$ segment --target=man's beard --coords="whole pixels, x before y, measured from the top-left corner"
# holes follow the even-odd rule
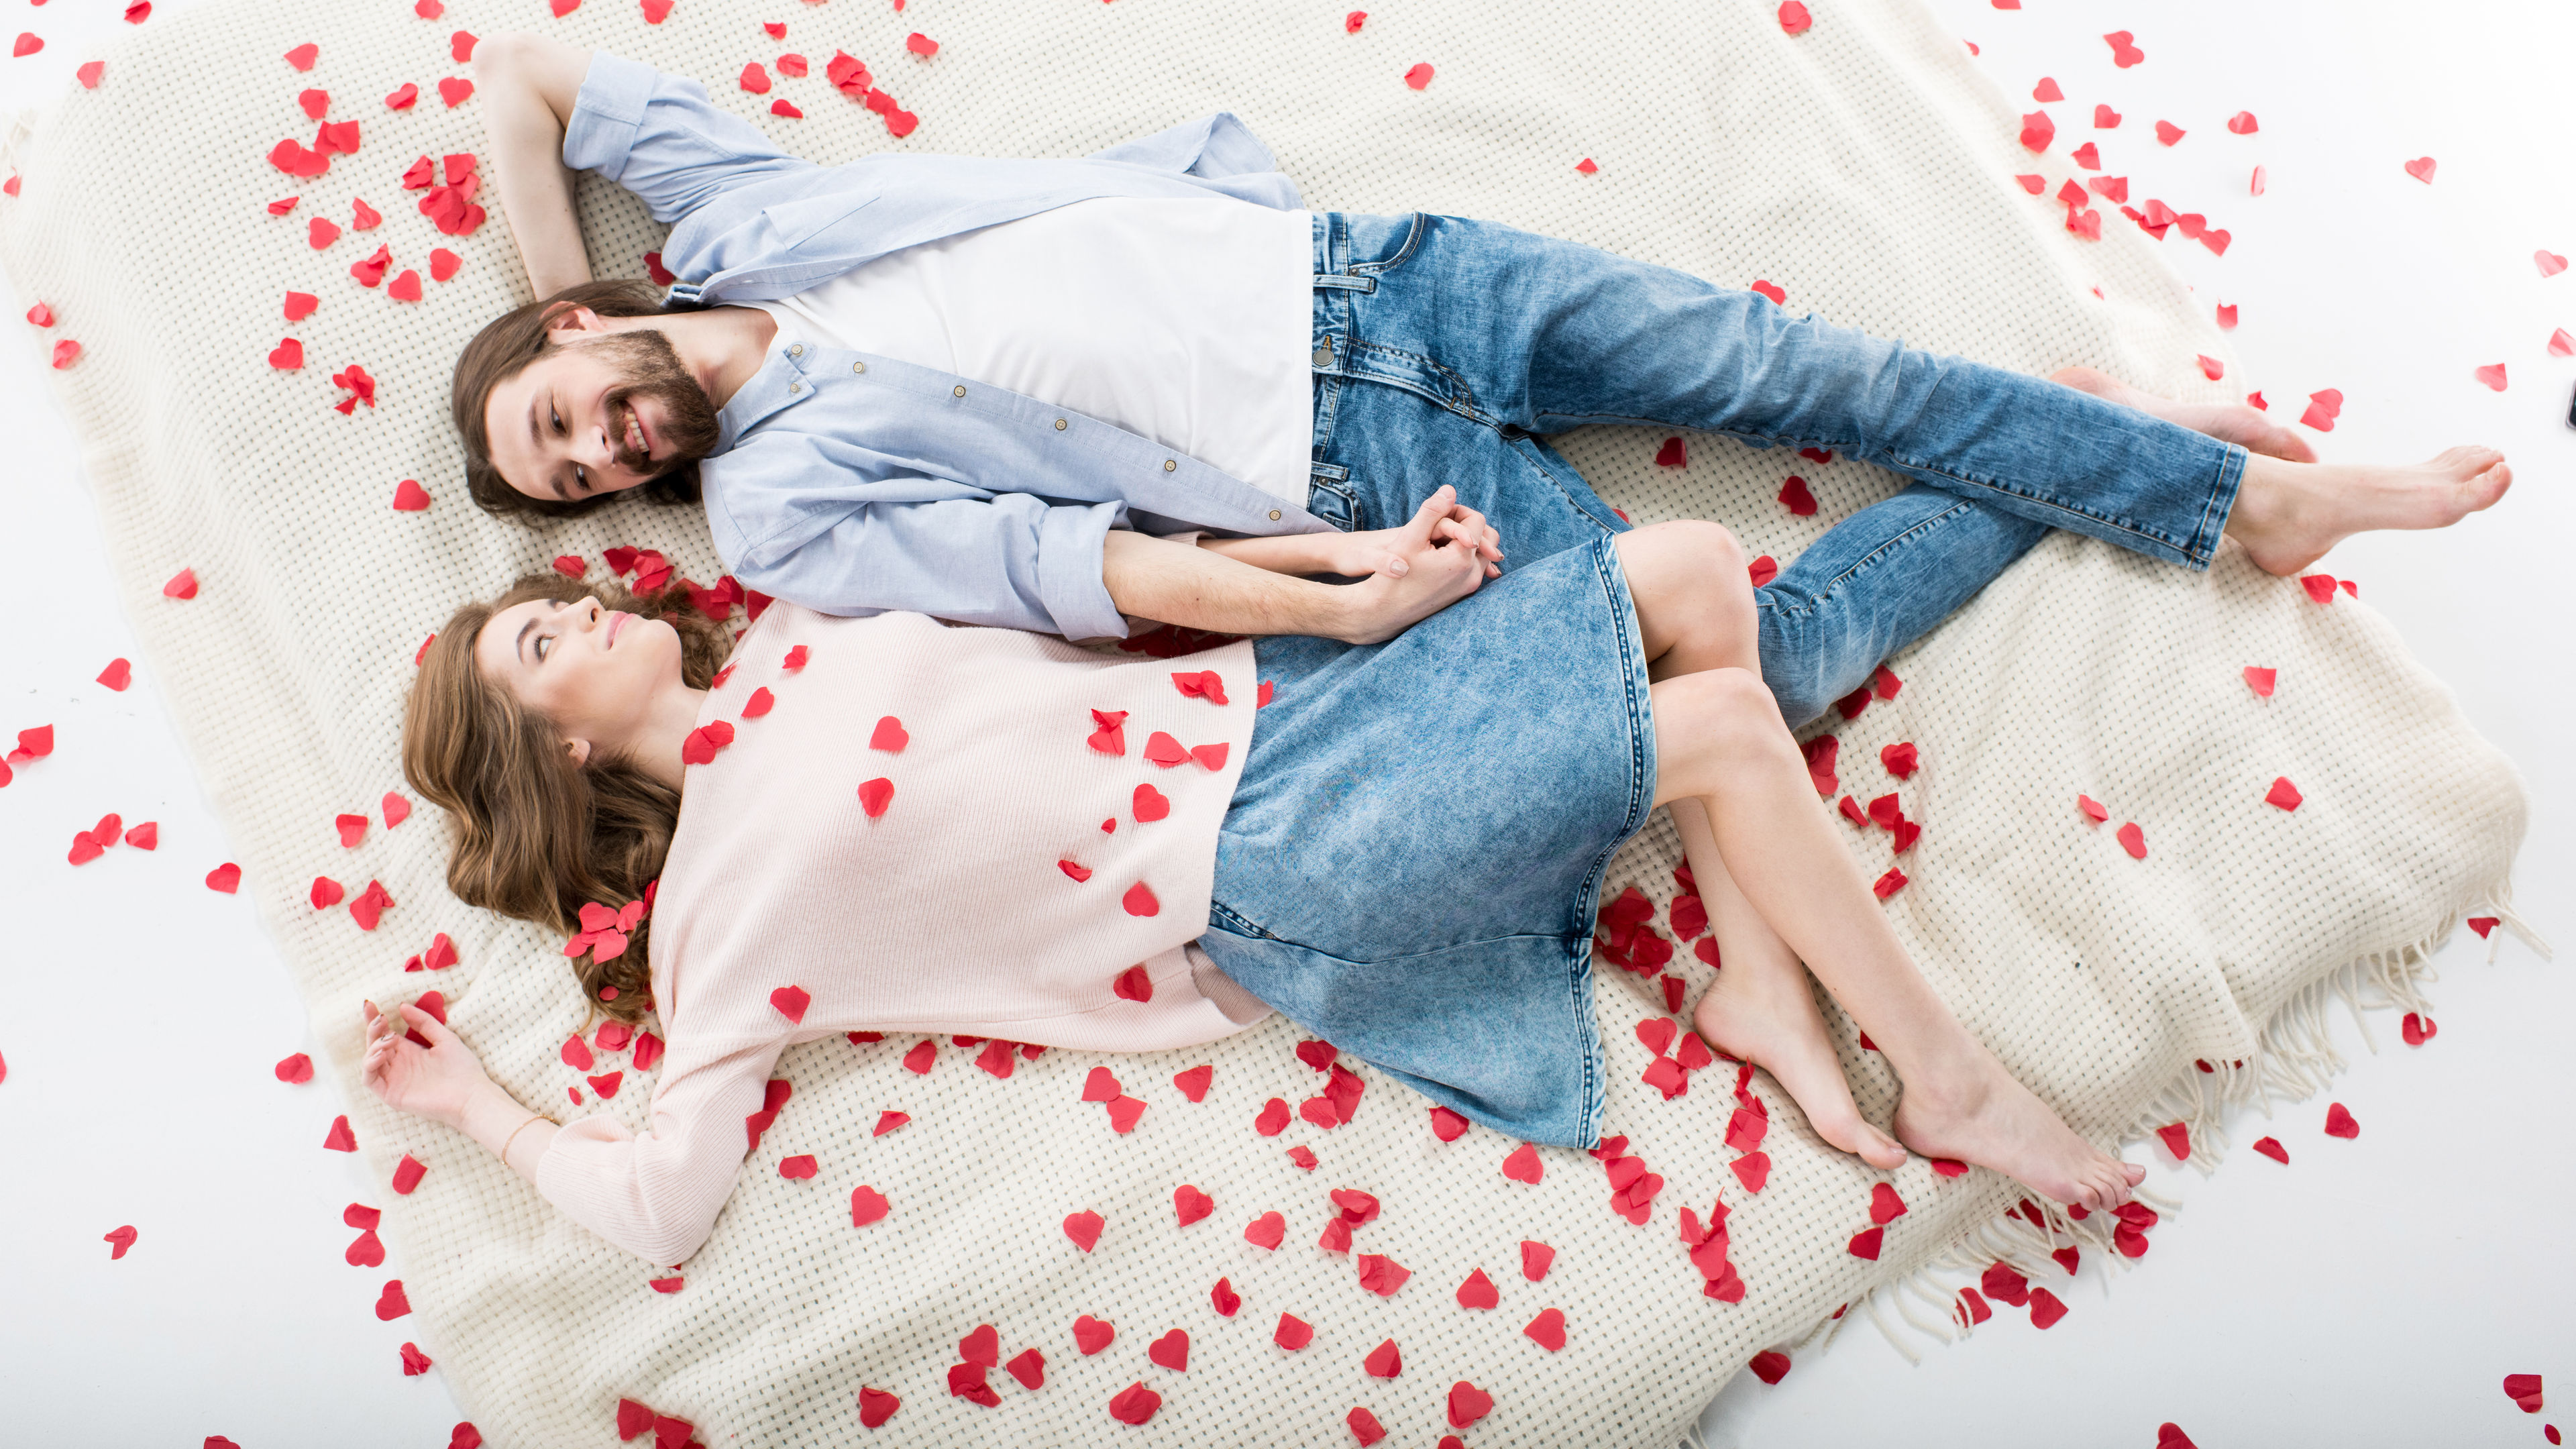
[[[702,459],[714,450],[721,432],[716,410],[663,333],[653,329],[620,330],[583,344],[623,373],[623,381],[603,397],[608,424],[614,431],[615,462],[638,473],[653,477],[685,462]],[[628,404],[649,399],[662,403],[662,419],[650,430],[667,455],[656,461],[630,447],[623,425]]]

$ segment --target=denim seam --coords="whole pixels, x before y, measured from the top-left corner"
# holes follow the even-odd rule
[[[1920,521],[1882,543],[1809,593],[1818,605],[1865,572],[1881,563],[1896,549],[1961,516],[1973,506],[1968,500],[1958,500],[1942,512]],[[1808,604],[1782,604],[1769,585],[1757,593],[1761,605],[1783,615],[1796,618],[1814,611]]]
[[[2213,522],[2218,537],[2222,537],[2226,518],[2232,514],[2233,501],[2241,486],[2243,470],[2250,464],[2250,453],[2240,445],[2229,443],[2220,463],[2218,474],[2204,507],[2203,515],[2189,550],[2195,567],[2201,570],[2208,568],[2217,546],[2217,538],[2213,536]],[[2221,508],[2222,497],[2227,505]]]
[[[1600,1120],[1606,1110],[1597,1017],[1592,1009],[1591,933],[1588,926],[1598,900],[1602,877],[1619,848],[1640,828],[1651,805],[1653,784],[1645,755],[1652,730],[1650,696],[1638,683],[1645,670],[1635,633],[1634,608],[1616,552],[1615,538],[1604,537],[1594,544],[1594,565],[1613,612],[1630,729],[1631,771],[1630,801],[1617,837],[1604,845],[1588,867],[1567,935],[1569,1000],[1576,1015],[1577,1038],[1592,1043],[1594,1049],[1585,1053],[1582,1064],[1586,1146],[1598,1145]]]
[[[1429,228],[1430,214],[1417,211],[1410,214],[1410,224],[1404,241],[1393,256],[1378,261],[1365,263],[1350,263],[1346,260],[1342,270],[1344,274],[1356,276],[1381,276],[1411,258]],[[1345,254],[1347,259],[1347,230],[1344,234]]]

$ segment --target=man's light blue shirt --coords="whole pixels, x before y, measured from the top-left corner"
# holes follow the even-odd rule
[[[1086,639],[1127,632],[1101,578],[1102,541],[1110,527],[1258,535],[1326,531],[1331,525],[1235,477],[1110,423],[1008,390],[880,355],[815,346],[780,335],[761,370],[721,408],[719,449],[699,466],[717,553],[744,585],[826,612],[854,616],[897,610]],[[662,254],[676,300],[715,304],[778,300],[900,249],[1096,197],[1227,197],[1281,209],[1299,208],[1300,196],[1266,147],[1231,112],[1213,115],[1078,159],[1047,160],[883,153],[831,168],[783,152],[749,122],[713,105],[700,82],[596,52],[565,130],[562,162],[626,186],[672,229]]]

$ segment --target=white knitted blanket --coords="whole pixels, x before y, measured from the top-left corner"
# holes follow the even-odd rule
[[[487,151],[477,100],[442,104],[452,33],[527,25],[693,74],[792,148],[834,162],[877,148],[1070,157],[1224,107],[1269,141],[1314,208],[1485,216],[1785,295],[1787,308],[2035,374],[2082,362],[2171,395],[2233,397],[2247,386],[2209,315],[2116,214],[2088,241],[2012,173],[2073,174],[2018,147],[2015,108],[1911,0],[1808,0],[1812,29],[1786,34],[1770,0],[1404,0],[1347,32],[1339,5],[1171,0],[773,4],[679,0],[656,27],[628,0],[591,0],[559,19],[531,0],[452,0],[435,21],[396,1],[234,0],[145,23],[89,90],[11,139],[24,194],[0,200],[0,265],[60,322],[9,344],[84,348],[58,377],[119,569],[117,585],[330,1054],[422,1341],[492,1445],[612,1445],[621,1396],[693,1423],[709,1445],[853,1443],[867,1386],[903,1401],[876,1436],[893,1443],[1335,1444],[1357,1406],[1410,1446],[1448,1432],[1454,1383],[1491,1395],[1471,1445],[1670,1444],[1732,1372],[1973,1237],[2046,1267],[2035,1229],[2005,1243],[1992,1225],[2018,1194],[1987,1172],[1941,1180],[1920,1160],[1885,1178],[1821,1147],[1767,1078],[1769,1185],[1750,1195],[1729,1170],[1730,1069],[1719,1063],[1674,1101],[1646,1086],[1634,1022],[1663,1006],[1654,981],[1602,968],[1613,1132],[1666,1181],[1643,1227],[1612,1214],[1602,1167],[1575,1151],[1543,1151],[1535,1186],[1502,1175],[1511,1144],[1481,1129],[1442,1144],[1419,1099],[1370,1070],[1355,1122],[1258,1136],[1255,1113],[1320,1089],[1282,1019],[1205,1050],[1135,1058],[1052,1051],[1000,1081],[944,1042],[927,1077],[897,1064],[912,1042],[809,1044],[781,1063],[794,1090],[681,1288],[569,1222],[463,1135],[381,1109],[356,1081],[360,1003],[443,989],[454,1025],[523,1102],[642,1124],[653,1073],[634,1073],[615,1100],[567,1103],[582,1076],[557,1056],[583,1009],[553,939],[464,908],[444,893],[435,812],[342,848],[332,822],[399,788],[396,723],[415,648],[452,606],[558,554],[653,545],[702,581],[715,574],[702,521],[632,505],[540,533],[483,518],[465,498],[444,406],[450,360],[475,325],[525,296],[505,224],[442,237],[399,179],[415,156]],[[2503,892],[2526,812],[2517,777],[2366,604],[2260,575],[2232,547],[2205,577],[2060,534],[1894,667],[1903,692],[1839,728],[1842,789],[1864,800],[1894,788],[1923,832],[1885,909],[1961,1017],[2073,1122],[2105,1143],[2205,1111],[2211,1092],[2313,1087],[2312,1003],[2342,973],[2407,998],[2422,952]],[[1712,516],[1782,560],[1897,481],[1694,436],[1685,470],[1653,466],[1659,436],[1591,428],[1562,446],[1636,520]],[[586,177],[579,195],[598,272],[636,274],[659,234],[626,194]],[[1676,1226],[1724,1194],[1745,1299],[1705,1297]],[[1388,1298],[1316,1242],[1341,1187],[1382,1200],[1353,1243],[1412,1272]],[[961,1336],[988,1322],[1003,1358],[1042,1351],[1042,1389],[993,1371],[998,1408],[947,1394]],[[292,179],[266,158],[282,137],[310,143],[304,87],[363,134],[321,177]],[[824,80],[836,48],[858,56],[920,125],[905,141]],[[1612,871],[1667,904],[1676,842],[1660,818]],[[317,874],[393,897],[373,934],[306,896]],[[1873,1263],[1847,1251],[1883,1179],[1908,1203]],[[1884,1121],[1894,1084],[1836,1015],[1863,1107]],[[1148,1107],[1126,1136],[1081,1091],[1099,1065]],[[341,415],[330,377],[354,362],[378,382],[374,402]],[[1141,1381],[1161,1402],[1141,1429],[1111,1418],[1112,1397]],[[351,224],[360,197],[385,219],[314,250],[309,220]],[[1452,1294],[1478,1268],[1501,1290],[1494,1310],[1464,1309]],[[439,931],[458,944],[455,969],[403,973]],[[854,1229],[847,1202],[866,1183],[892,1204],[885,1220]],[[1774,499],[1794,469],[1823,505],[1801,520]],[[1900,784],[1877,761],[1898,740],[1920,747],[1921,771]],[[1246,1243],[1244,1224],[1277,1210],[1287,1226],[1275,1253]],[[1213,1198],[1211,1217],[1175,1226],[1180,1184]],[[1873,877],[1890,861],[1885,831],[1852,830]],[[1547,1308],[1563,1312],[1561,1351],[1521,1333]],[[385,244],[388,284],[362,289],[348,271]],[[1185,1373],[1147,1356],[1174,1329],[1189,1336]],[[1522,1239],[1556,1249],[1543,1281],[1521,1275]],[[1080,1315],[1116,1326],[1096,1356],[1076,1348]],[[1106,1221],[1088,1253],[1060,1225],[1086,1210]],[[1205,1061],[1214,1083],[1195,1105],[1170,1080]],[[1283,1311],[1314,1327],[1298,1352],[1273,1344]],[[426,513],[391,508],[401,479],[427,486]],[[1392,1338],[1401,1374],[1373,1377],[1363,1359]],[[389,1185],[406,1153],[429,1169],[408,1196]],[[1709,977],[1685,945],[1670,968],[1695,992]],[[2263,798],[2286,775],[2306,799],[2286,814]],[[755,97],[735,78],[756,59],[777,88]],[[290,289],[321,299],[300,323],[279,316]],[[2132,860],[2112,832],[2134,820],[2149,852]],[[404,268],[421,272],[421,301],[387,295]],[[1231,1319],[1210,1306],[1221,1276],[1243,1297]],[[2279,671],[2271,698],[2248,690],[2246,665]],[[463,258],[452,281],[429,279],[438,246]],[[185,567],[201,590],[182,603],[161,588]],[[267,362],[293,336],[301,371]],[[309,74],[281,55],[317,43]]]

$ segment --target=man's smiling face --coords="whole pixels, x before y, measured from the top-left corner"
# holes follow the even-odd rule
[[[714,407],[662,332],[648,329],[597,331],[565,329],[550,334],[545,353],[491,389],[483,418],[493,464],[514,490],[533,499],[576,504],[641,485],[679,463],[702,458],[713,450],[720,432]]]

